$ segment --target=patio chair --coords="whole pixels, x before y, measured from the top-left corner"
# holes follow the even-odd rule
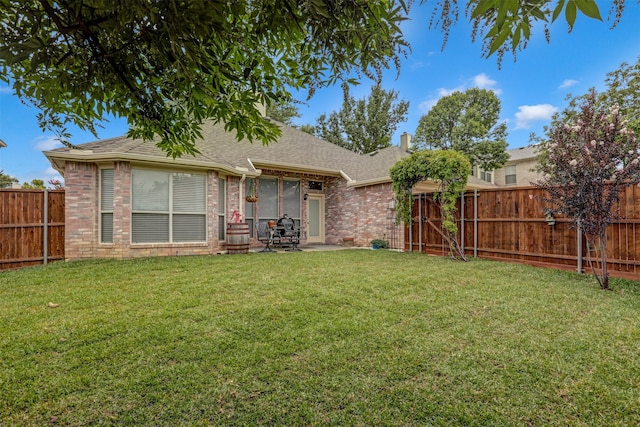
[[[300,238],[300,230],[295,225],[294,221],[288,217],[281,219],[281,224],[284,228],[282,232],[282,239],[287,240],[291,243],[291,247],[285,251],[303,251],[296,246],[299,244]]]
[[[273,231],[268,225],[268,221],[258,221],[256,224],[256,237],[261,243],[265,244],[265,248],[259,252],[278,252],[270,247],[270,244],[273,243]]]

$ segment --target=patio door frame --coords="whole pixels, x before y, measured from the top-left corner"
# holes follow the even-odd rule
[[[307,215],[307,234],[307,243],[325,243],[325,198],[324,194],[308,194],[306,209]],[[312,201],[318,201],[318,209],[319,211],[317,217],[319,222],[318,226],[319,236],[311,236],[311,212],[310,207]]]

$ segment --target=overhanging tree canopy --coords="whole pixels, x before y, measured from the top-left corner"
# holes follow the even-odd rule
[[[279,133],[276,125],[262,119],[256,104],[269,104],[290,98],[289,89],[314,89],[348,79],[353,71],[375,77],[405,53],[406,45],[398,26],[408,12],[404,2],[355,0],[268,0],[246,1],[206,0],[175,0],[118,2],[110,0],[0,0],[0,79],[11,83],[16,95],[42,110],[38,118],[42,128],[57,129],[61,137],[68,138],[64,125],[70,122],[93,132],[104,114],[126,117],[131,128],[130,136],[149,140],[159,135],[159,146],[173,156],[198,152],[194,142],[200,135],[200,126],[206,118],[221,121],[240,138],[274,141]]]
[[[525,49],[530,39],[534,27],[543,29],[548,43],[550,39],[550,24],[564,16],[570,33],[579,15],[583,15],[594,19],[603,20],[596,0],[477,0],[467,2],[464,13],[471,21],[473,25],[472,39],[482,38],[482,50],[483,56],[488,57],[497,52],[499,64],[505,52],[512,52],[515,57],[517,51]],[[457,0],[440,0],[433,11],[430,27],[440,26],[445,35],[444,46],[452,26],[456,24],[461,14]],[[625,9],[625,0],[614,0],[611,5],[612,27],[617,25]],[[425,4],[428,0],[421,0]]]
[[[123,1],[101,0],[0,0],[0,80],[11,83],[15,93],[24,101],[41,109],[39,120],[41,127],[55,131],[64,140],[70,137],[65,127],[69,122],[94,132],[105,115],[125,116],[130,126],[130,137],[159,138],[159,146],[172,156],[197,152],[195,142],[200,135],[200,126],[206,118],[224,122],[227,129],[251,140],[272,141],[279,135],[277,127],[263,119],[256,107],[257,102],[267,105],[289,98],[288,90],[304,88],[310,91],[345,80],[355,71],[379,78],[381,70],[398,61],[408,48],[398,26],[408,15],[408,4],[402,0],[258,0],[252,1],[200,0]],[[571,28],[579,13],[600,20],[600,13],[595,0],[559,0],[556,5],[550,0],[478,0],[467,4],[476,29],[485,39],[485,56],[511,48],[524,48],[536,23],[554,21],[562,14]],[[459,11],[455,0],[435,2],[433,26],[441,26],[446,35],[458,18]],[[624,8],[624,0],[614,0],[616,23]]]

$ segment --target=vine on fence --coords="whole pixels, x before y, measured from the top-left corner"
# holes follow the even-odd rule
[[[453,150],[436,150],[432,151],[418,151],[399,161],[391,168],[390,173],[397,203],[397,217],[408,224],[412,222],[411,214],[413,202],[412,190],[417,183],[430,179],[438,183],[438,189],[433,198],[441,209],[444,232],[442,237],[449,242],[450,254],[456,259],[467,260],[456,239],[457,227],[455,220],[456,202],[457,198],[465,189],[468,177],[471,172],[471,165],[465,155]],[[430,226],[435,226],[430,222]]]

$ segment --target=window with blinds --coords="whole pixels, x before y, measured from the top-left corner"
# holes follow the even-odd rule
[[[114,184],[114,169],[101,169],[100,174],[100,243],[113,243],[113,206]]]
[[[278,183],[278,179],[276,178],[262,177],[258,179],[258,192],[259,214],[259,220],[279,219],[279,215],[278,202],[279,202]]]
[[[517,184],[516,167],[515,165],[510,165],[505,167],[505,184]]]
[[[300,180],[283,180],[283,214],[287,214],[292,219],[293,219],[297,226],[300,226],[301,222],[301,201]]]
[[[133,243],[194,242],[206,242],[206,175],[190,173],[176,173],[159,171],[132,169],[132,213],[131,234]]]

